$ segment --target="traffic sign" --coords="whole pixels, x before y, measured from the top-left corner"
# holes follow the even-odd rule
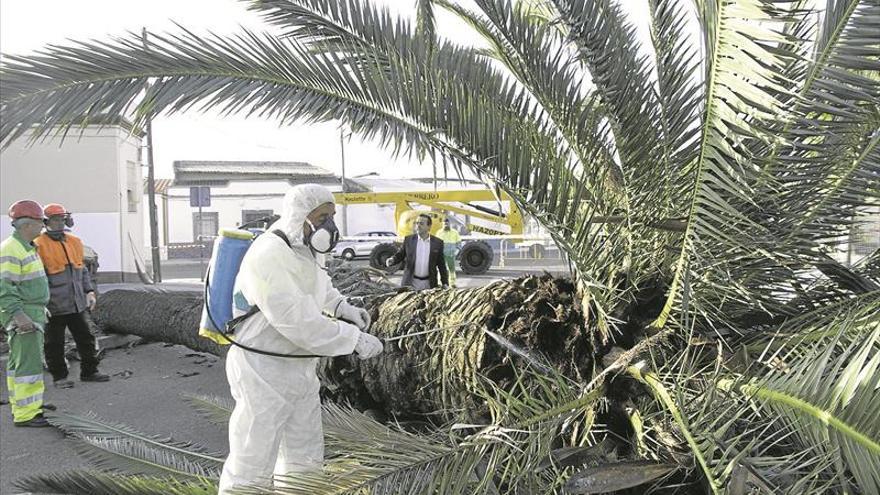
[[[211,201],[210,186],[194,186],[190,188],[190,203],[191,207],[211,207]]]

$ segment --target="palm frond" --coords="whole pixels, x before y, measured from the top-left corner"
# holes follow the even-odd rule
[[[839,480],[846,485],[847,474],[842,470],[843,465],[851,472],[863,493],[872,493],[880,490],[880,426],[876,420],[880,412],[880,321],[880,305],[875,305],[873,318],[862,322],[854,332],[846,333],[842,330],[837,336],[822,339],[811,345],[784,349],[772,354],[780,360],[764,377],[753,382],[733,386],[729,381],[721,382],[721,386],[731,388],[752,399],[771,414],[778,415],[794,425],[803,445],[837,458]],[[842,328],[852,327],[857,320],[845,317],[832,321]]]
[[[749,486],[772,493],[799,493],[793,488],[815,494],[837,485],[827,478],[828,469],[834,465],[833,460],[810,452],[804,453],[793,439],[796,432],[772,416],[766,416],[747,406],[747,398],[717,388],[716,383],[726,376],[717,359],[713,362],[696,349],[660,366],[661,371],[652,372],[644,361],[629,368],[628,372],[651,391],[655,401],[639,400],[634,406],[640,413],[644,424],[641,442],[649,458],[675,462],[688,469],[695,465],[708,490],[713,493],[729,493],[737,485]]]
[[[697,76],[700,61],[694,47],[687,38],[686,33],[689,19],[686,9],[680,4],[667,0],[652,0],[648,3],[652,13],[652,38],[655,54],[658,79],[656,84],[660,105],[663,141],[665,150],[660,156],[669,162],[662,165],[668,174],[681,173],[683,168],[695,159],[697,151],[696,139],[699,134],[699,119],[700,107],[703,97]]]
[[[129,472],[175,479],[219,479],[222,466],[222,458],[216,461],[194,461],[192,454],[184,454],[152,445],[135,439],[122,437],[103,437],[80,434],[70,435],[78,441],[75,447],[83,456],[101,469],[123,473]]]
[[[547,121],[566,142],[565,147],[577,158],[577,163],[572,165],[583,172],[598,176],[611,165],[611,155],[604,142],[596,140],[600,135],[597,115],[585,120],[583,116],[602,111],[592,101],[589,79],[584,76],[580,62],[568,49],[552,24],[548,22],[537,22],[528,6],[520,2],[515,4],[504,0],[482,0],[477,3],[483,14],[470,11],[460,5],[444,0],[438,0],[438,4],[462,18],[487,40],[493,48],[495,56],[530,94],[542,111],[533,113],[532,118]],[[593,148],[598,152],[594,155],[586,152]],[[540,196],[535,196],[536,201],[541,201]]]
[[[234,403],[231,400],[224,398],[199,394],[192,394],[188,393],[182,395],[183,399],[187,402],[208,421],[214,424],[221,425],[226,425],[234,407]]]
[[[757,332],[740,342],[750,355],[757,356],[776,352],[788,346],[811,345],[823,339],[832,338],[843,332],[845,337],[851,339],[858,335],[864,326],[868,325],[875,316],[875,310],[880,304],[880,290],[851,297],[842,297],[836,300],[830,299],[824,304],[785,321],[769,331]],[[850,324],[845,326],[818,323],[825,322],[832,322],[845,312],[849,312]]]
[[[702,471],[712,494],[720,494],[725,480],[718,477],[711,463],[711,459],[704,450],[702,443],[689,426],[689,420],[680,407],[680,403],[677,403],[657,375],[651,372],[644,373],[640,364],[627,368],[629,374],[647,386],[658,400],[672,416],[690,448],[696,462]]]
[[[880,249],[877,249],[858,263],[856,267],[856,271],[863,276],[872,280],[880,284]]]
[[[790,101],[796,118],[789,120],[777,131],[783,138],[770,151],[758,185],[772,192],[773,205],[761,205],[781,211],[798,211],[790,219],[780,222],[778,228],[785,240],[815,251],[832,248],[840,242],[858,216],[861,206],[880,203],[880,154],[876,130],[880,124],[880,82],[868,75],[880,71],[880,61],[871,53],[880,50],[880,43],[870,40],[880,9],[875,3],[855,0],[829,2],[822,18],[822,25],[813,52],[809,55],[798,87],[791,88],[798,96]]]
[[[435,20],[432,0],[417,0],[417,33],[422,36],[427,40],[434,40],[436,36],[435,27]]]
[[[141,476],[125,476],[100,472],[78,471],[29,476],[18,480],[14,483],[19,489],[36,493],[49,493],[77,495],[208,495],[216,493],[217,487],[215,483],[207,480],[191,481],[180,481],[172,479],[163,479]]]
[[[738,258],[772,258],[771,248],[765,248],[767,228],[744,214],[742,206],[753,204],[751,183],[755,172],[750,170],[748,150],[739,143],[745,140],[773,140],[761,130],[761,120],[785,119],[785,113],[773,94],[781,89],[774,69],[781,65],[780,56],[751,40],[760,39],[767,43],[784,40],[772,30],[776,21],[766,13],[762,0],[745,0],[734,3],[704,2],[700,15],[707,38],[706,100],[697,159],[686,167],[682,189],[689,192],[690,204],[685,215],[689,222],[683,239],[667,304],[652,325],[653,329],[662,328],[680,295],[686,271],[693,271],[694,296],[707,299],[700,305],[720,313],[712,318],[722,324],[724,315],[730,315],[714,301],[724,301],[725,305],[751,306],[771,303],[775,298],[765,290],[774,286],[775,271],[755,272],[753,276],[764,279],[761,290],[749,290],[727,277],[728,271],[724,265]],[[706,276],[706,270],[720,278]],[[702,253],[718,253],[710,257]]]
[[[81,442],[78,447],[88,457],[100,466],[121,469],[128,469],[147,474],[158,474],[204,478],[218,478],[224,460],[221,454],[212,453],[200,445],[190,442],[185,442],[144,434],[127,425],[102,421],[93,414],[82,416],[61,414],[52,416],[50,420],[52,424]]]
[[[624,173],[633,174],[627,179],[636,180],[638,174],[655,174],[650,168],[634,166],[647,162],[646,158],[656,151],[661,140],[657,125],[657,101],[650,78],[651,67],[646,58],[639,55],[638,44],[634,28],[628,22],[619,5],[606,0],[594,0],[583,2],[572,2],[565,0],[554,0],[553,3],[560,16],[560,23],[567,27],[568,37],[577,49],[579,58],[587,65],[592,81],[596,86],[613,124],[616,148]],[[630,187],[628,194],[644,193],[641,189]],[[640,102],[638,106],[627,103],[636,100]]]
[[[356,0],[253,0],[248,3],[250,9],[261,14],[266,21],[283,29],[283,37],[293,37],[321,49],[330,51],[341,48],[346,51],[359,48],[369,49],[370,46],[396,45],[399,38],[413,31],[408,22],[393,19],[387,8],[370,8],[363,2]]]

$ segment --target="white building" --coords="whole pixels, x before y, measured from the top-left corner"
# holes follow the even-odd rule
[[[32,199],[44,205],[48,203],[61,203],[72,212],[75,223],[72,231],[97,252],[99,259],[99,282],[138,281],[135,259],[142,267],[144,239],[141,162],[140,157],[141,135],[133,135],[126,124],[121,125],[89,126],[81,133],[74,129],[63,142],[58,138],[49,138],[29,146],[27,135],[10,144],[7,149],[0,151],[0,203],[4,216],[9,205],[21,199]],[[10,235],[12,228],[7,218],[0,223],[0,234],[4,238]]]
[[[220,229],[235,227],[256,219],[280,213],[284,195],[292,185],[304,183],[316,183],[324,185],[335,191],[341,190],[339,179],[329,171],[301,162],[186,161],[175,161],[173,165],[174,177],[170,184],[157,179],[157,204],[161,251],[164,258],[197,257],[201,248],[200,240],[209,243]],[[191,191],[193,187],[210,187],[210,205],[200,208],[191,206]],[[149,240],[148,232],[144,239]]]

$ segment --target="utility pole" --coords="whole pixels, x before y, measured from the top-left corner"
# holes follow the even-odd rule
[[[341,162],[342,192],[347,193],[346,180],[345,164],[344,141],[344,128],[340,125],[340,148]],[[342,207],[342,236],[348,235],[347,210],[348,207],[345,203]]]
[[[153,272],[152,277],[154,283],[158,283],[162,281],[159,249],[157,209],[155,194],[155,184],[152,133],[152,116],[148,115],[146,119],[147,159],[147,163],[148,177],[147,181],[150,230],[151,254]],[[142,32],[143,42],[145,49],[149,49],[147,42],[147,31],[143,27]]]

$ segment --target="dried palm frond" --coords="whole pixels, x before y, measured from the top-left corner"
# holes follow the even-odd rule
[[[166,478],[162,479],[143,476],[124,475],[90,471],[72,471],[42,475],[32,475],[16,480],[15,485],[20,489],[35,493],[69,494],[76,495],[211,495],[217,492],[216,482],[210,480],[184,481]]]
[[[234,402],[227,398],[197,394],[189,394],[183,394],[183,399],[187,402],[208,421],[217,425],[226,425],[232,412],[234,406]]]
[[[83,454],[99,466],[105,468],[154,475],[176,476],[194,478],[218,478],[224,458],[222,454],[213,453],[193,442],[176,441],[171,438],[144,434],[127,425],[103,421],[93,414],[80,416],[69,414],[57,414],[50,417],[50,422],[67,434],[79,440],[78,445]]]

